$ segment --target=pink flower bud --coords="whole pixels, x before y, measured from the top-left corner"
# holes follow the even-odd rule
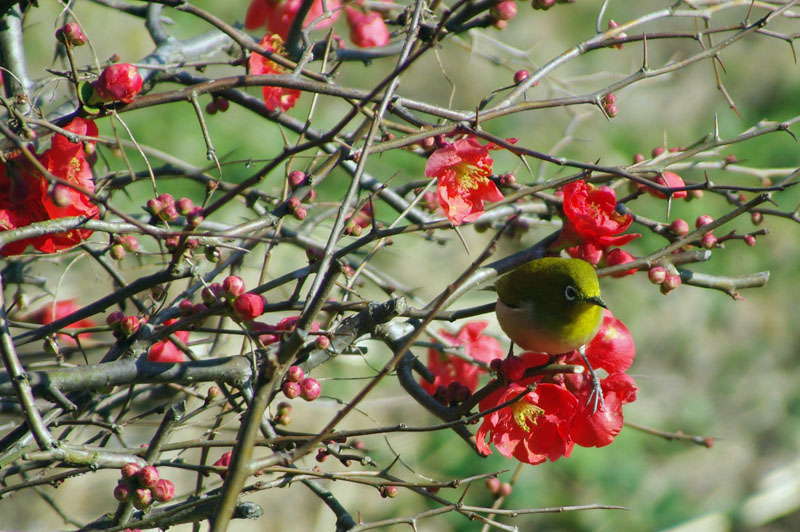
[[[132,252],[136,252],[140,250],[140,244],[136,237],[132,235],[122,235],[119,239],[120,244],[124,247],[126,251]]]
[[[515,175],[512,173],[507,173],[499,176],[499,181],[502,186],[514,186],[517,181]]]
[[[667,271],[665,267],[659,266],[655,266],[650,268],[648,272],[648,278],[652,284],[662,284],[665,280],[667,276]]]
[[[501,481],[496,477],[491,477],[486,479],[486,486],[490,493],[494,495],[498,494],[500,489]]]
[[[156,501],[163,502],[169,502],[174,496],[175,490],[175,486],[172,481],[165,479],[160,479],[152,489],[152,494]]]
[[[137,475],[137,474],[143,467],[139,464],[134,462],[130,462],[123,465],[121,469],[121,474],[124,479],[129,479]]]
[[[530,75],[529,71],[524,69],[522,69],[515,72],[513,78],[515,84],[519,84],[526,80]]]
[[[381,497],[386,498],[393,498],[397,496],[398,492],[398,488],[395,486],[380,486],[379,491]]]
[[[690,229],[688,223],[683,219],[677,217],[669,226],[669,230],[673,233],[678,236],[684,236],[688,234]]]
[[[678,174],[669,171],[665,171],[658,174],[653,181],[658,184],[666,187],[675,188],[687,186],[683,180]],[[646,187],[647,192],[656,197],[663,199],[667,199],[667,194],[652,188]],[[671,193],[672,197],[678,199],[687,197],[687,190],[681,190]]]
[[[718,240],[716,236],[711,232],[710,232],[703,235],[701,239],[701,245],[707,249],[711,249],[716,246]]]
[[[113,495],[115,499],[121,502],[127,501],[131,494],[131,488],[128,482],[124,480],[120,480],[113,490]]]
[[[662,154],[666,151],[664,147],[656,147],[651,151],[651,155],[653,158],[657,157]]]
[[[679,287],[682,283],[680,275],[676,274],[668,274],[665,280],[661,285],[660,291],[665,295],[671,291]]]
[[[198,227],[204,220],[204,210],[201,206],[196,206],[186,215],[187,223],[190,227]]]
[[[517,16],[517,9],[516,0],[502,0],[493,6],[490,11],[491,15],[496,19],[506,21],[511,20]]]
[[[121,63],[106,67],[101,74],[97,81],[94,82],[93,87],[96,95],[101,101],[105,102],[120,101],[124,103],[128,103],[132,102],[134,97],[142,90],[143,80],[136,67],[128,63]]]
[[[633,156],[633,163],[636,164],[643,162],[645,160],[645,156],[643,154],[639,153],[638,153]]]
[[[498,495],[502,497],[506,497],[510,495],[512,492],[512,488],[511,484],[507,483],[502,483],[499,489],[498,494]]]
[[[225,468],[229,467],[232,459],[232,451],[227,451],[212,465],[219,467],[225,467]],[[227,473],[226,471],[218,473],[224,479]]]
[[[185,197],[181,197],[176,203],[176,209],[181,215],[185,215],[189,214],[195,206],[194,202],[189,198]]]
[[[749,235],[749,234],[744,236],[744,241],[746,245],[751,246],[751,247],[756,245],[756,237],[753,235]]]
[[[345,7],[346,20],[350,30],[350,38],[356,46],[364,48],[386,46],[390,41],[390,32],[381,14],[376,11],[364,11],[363,10],[349,6]]]
[[[315,341],[315,343],[317,348],[322,349],[327,349],[329,348],[331,344],[330,339],[326,336],[322,335],[318,335]]]
[[[246,289],[245,284],[242,278],[234,275],[232,275],[225,278],[222,283],[222,287],[226,295],[231,296],[235,298],[245,293]]]
[[[307,401],[312,401],[318,398],[321,393],[321,387],[319,383],[316,379],[312,378],[305,378],[300,382],[301,394],[302,398]]]
[[[698,228],[709,224],[713,222],[715,220],[709,215],[701,215],[699,216],[698,216],[695,222],[695,227]]]
[[[308,213],[307,209],[306,208],[301,206],[302,207],[298,207],[293,211],[294,217],[298,220],[303,220],[307,217]]]
[[[179,302],[178,306],[180,314],[184,316],[192,315],[194,309],[194,305],[190,299],[184,299]]]
[[[261,295],[253,293],[244,293],[237,297],[233,304],[233,309],[235,314],[240,320],[249,321],[254,319],[264,313],[264,307],[265,303],[264,299]]]
[[[160,478],[157,467],[150,465],[144,467],[137,473],[136,477],[139,483],[142,487],[151,488],[155,486]]]
[[[303,369],[299,366],[294,365],[289,367],[286,374],[286,380],[293,382],[301,382],[305,377],[305,373]]]
[[[292,188],[297,188],[306,184],[307,177],[306,173],[299,170],[295,170],[290,172],[288,176],[289,183]]]
[[[111,246],[109,253],[111,257],[115,260],[121,260],[125,257],[126,253],[124,247],[120,244],[115,244]]]
[[[285,381],[282,386],[282,391],[287,398],[293,399],[301,395],[301,388],[299,383],[290,381]]]
[[[751,212],[751,222],[755,225],[760,225],[763,221],[763,214],[760,212]]]
[[[74,22],[69,22],[56,31],[55,36],[58,41],[73,46],[81,46],[87,43],[88,39],[78,24]]]
[[[139,488],[135,490],[133,497],[133,505],[138,509],[143,510],[149,507],[152,503],[153,498],[151,490],[147,488]]]

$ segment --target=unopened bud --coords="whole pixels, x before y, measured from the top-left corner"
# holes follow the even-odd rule
[[[711,232],[710,232],[703,235],[701,239],[701,245],[707,249],[711,249],[716,246],[718,240],[716,236]]]
[[[665,281],[667,276],[667,271],[665,267],[659,266],[654,266],[648,270],[648,278],[651,283],[656,284],[661,284]]]
[[[744,241],[746,245],[751,246],[751,247],[756,245],[756,237],[753,235],[749,235],[749,234],[744,236]]]
[[[296,382],[287,381],[282,384],[282,391],[287,398],[293,399],[301,395],[301,391],[300,384]]]
[[[709,215],[701,215],[696,218],[695,225],[696,229],[709,224],[713,222],[715,220]]]
[[[529,71],[524,69],[522,69],[515,72],[513,78],[515,84],[519,84],[526,80],[530,75]]]
[[[689,233],[690,229],[688,223],[683,219],[677,217],[669,226],[669,230],[674,234],[678,236],[684,236]]]
[[[301,394],[302,398],[307,401],[313,401],[319,397],[321,393],[321,387],[319,383],[316,379],[312,378],[305,378],[300,382]]]
[[[666,294],[679,287],[682,283],[680,275],[676,274],[668,274],[665,280],[661,285],[660,289],[662,294],[666,295]]]
[[[74,22],[70,22],[58,29],[55,34],[56,38],[59,42],[73,46],[80,46],[85,45],[89,40],[78,24]]]

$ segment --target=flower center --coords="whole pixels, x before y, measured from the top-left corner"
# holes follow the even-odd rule
[[[486,179],[488,173],[486,169],[466,162],[461,162],[454,165],[453,169],[456,174],[459,187],[463,189],[470,190],[478,188]]]
[[[531,425],[536,425],[538,417],[544,414],[544,410],[543,409],[524,400],[519,400],[511,406],[513,417],[517,425],[524,431],[529,432]]]

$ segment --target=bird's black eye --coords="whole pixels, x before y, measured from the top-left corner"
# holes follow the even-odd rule
[[[579,294],[578,293],[577,289],[573,286],[571,285],[567,285],[564,292],[564,295],[567,301],[573,301],[577,299]]]

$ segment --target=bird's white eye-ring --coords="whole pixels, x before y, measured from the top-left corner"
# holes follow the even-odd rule
[[[577,289],[573,286],[571,285],[567,285],[564,292],[564,295],[567,301],[573,301],[577,299],[578,297],[578,293]]]

